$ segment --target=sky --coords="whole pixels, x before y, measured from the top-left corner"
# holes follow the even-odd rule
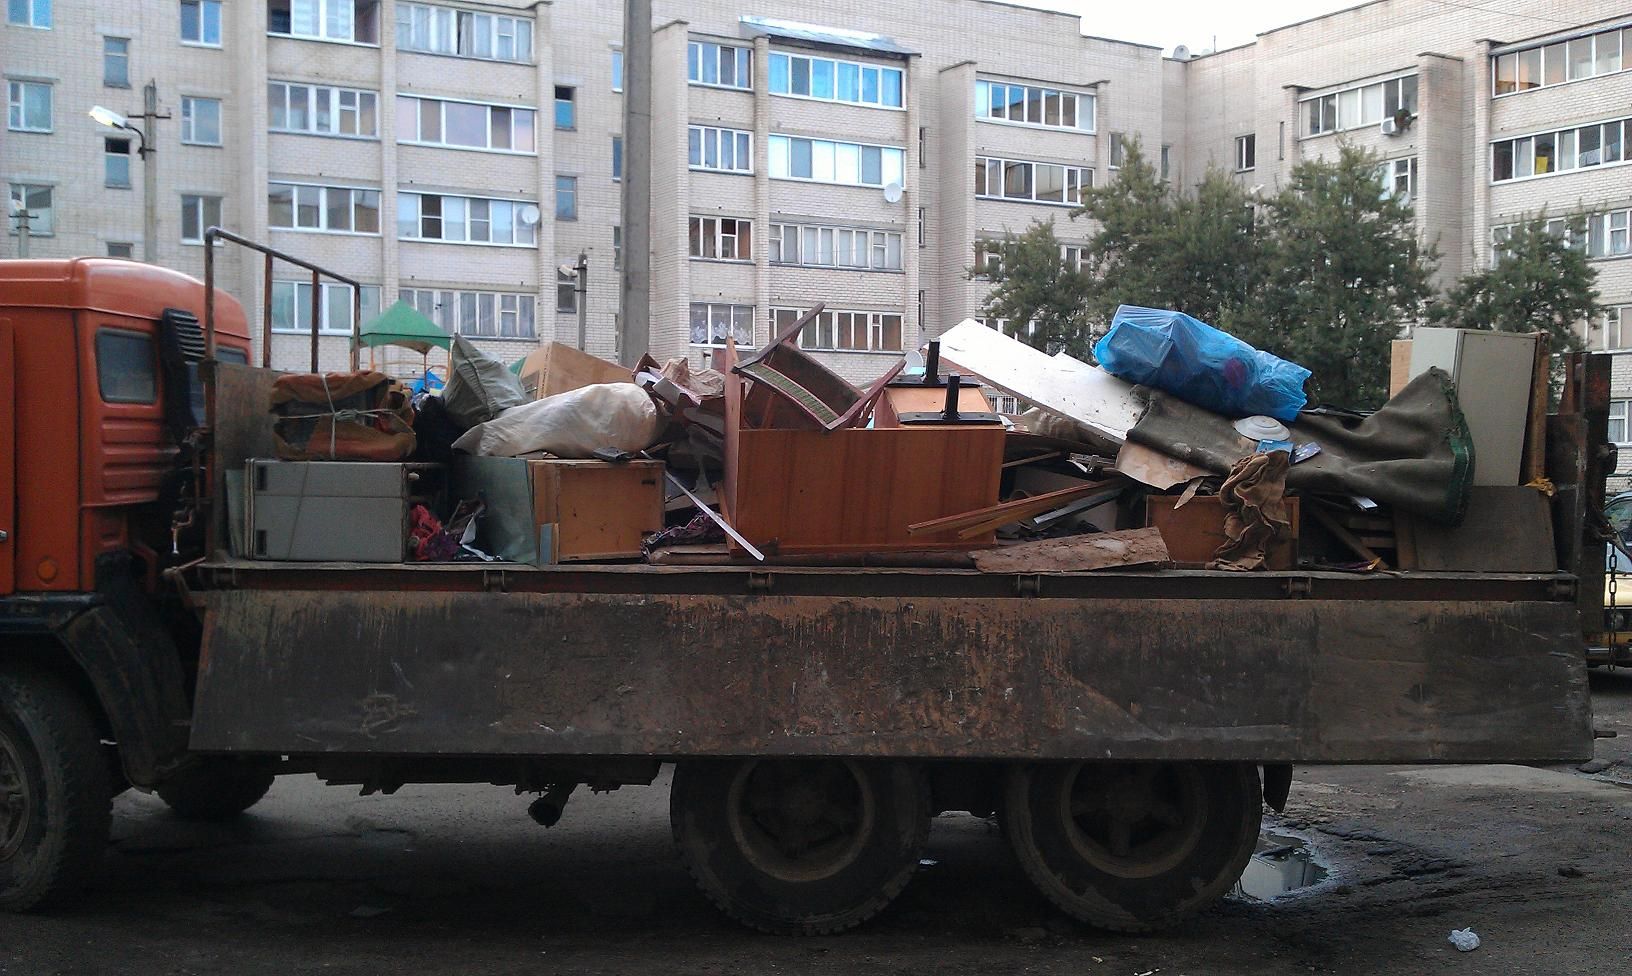
[[[1223,49],[1252,41],[1257,33],[1359,4],[1362,0],[1147,0],[1141,3],[1124,0],[1008,0],[1023,5],[1068,12],[1082,16],[1082,29],[1085,34],[1160,46],[1167,52],[1182,42],[1195,53],[1214,48]]]

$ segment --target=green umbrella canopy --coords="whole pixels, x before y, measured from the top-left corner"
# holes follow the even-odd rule
[[[359,344],[364,347],[387,345],[398,345],[412,349],[424,355],[433,347],[449,349],[452,338],[434,323],[406,302],[399,301],[380,316],[362,327]]]
[[[509,371],[513,374],[519,376],[521,372],[523,364],[525,363],[525,357],[523,357],[510,364]]]

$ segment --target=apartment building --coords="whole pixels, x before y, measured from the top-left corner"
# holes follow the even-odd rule
[[[1089,228],[1069,216],[1080,189],[1113,178],[1125,145],[1136,137],[1170,180],[1186,186],[1214,166],[1272,192],[1300,161],[1354,142],[1379,153],[1386,191],[1411,196],[1423,235],[1443,253],[1442,283],[1493,258],[1506,225],[1537,210],[1578,221],[1610,313],[1586,334],[1595,349],[1632,349],[1632,269],[1628,249],[1632,13],[1611,0],[1485,6],[1382,0],[1262,34],[1251,44],[1198,57],[1092,36],[1092,20],[983,0],[933,0],[892,6],[843,0],[816,8],[783,0],[659,0],[654,4],[651,233],[653,353],[706,359],[728,336],[755,346],[819,301],[829,310],[801,339],[844,375],[868,380],[901,351],[978,311],[990,285],[969,275],[985,241],[1051,219],[1072,261]],[[8,0],[0,63],[8,88],[8,127],[0,136],[0,175],[30,211],[32,254],[142,254],[143,166],[158,166],[156,260],[200,274],[203,227],[218,223],[363,281],[363,316],[401,299],[508,360],[547,340],[577,343],[582,300],[588,350],[611,356],[616,332],[622,89],[620,4],[577,0],[532,3],[386,0],[139,0],[118,6],[67,0]],[[269,296],[275,363],[300,364],[311,344],[310,286],[294,268],[279,268]],[[85,114],[96,103],[135,116],[147,80],[158,86],[157,154],[143,161],[133,132],[98,127]],[[326,366],[344,361],[351,295],[325,287],[316,323]],[[224,279],[261,320],[262,266],[227,247],[220,255]],[[1632,442],[1632,355],[1617,363],[1616,438]],[[583,296],[568,273],[582,255],[589,273]]]

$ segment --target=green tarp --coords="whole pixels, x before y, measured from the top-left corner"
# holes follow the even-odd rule
[[[362,327],[359,342],[362,347],[389,345],[404,346],[425,355],[434,347],[448,349],[452,340],[448,334],[406,302],[399,301],[376,319]]]

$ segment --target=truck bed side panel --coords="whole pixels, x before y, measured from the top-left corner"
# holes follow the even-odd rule
[[[195,750],[402,755],[833,755],[941,758],[1143,758],[1315,763],[1532,762],[1579,760],[1591,754],[1590,706],[1573,605],[1564,602],[1490,601],[1016,599],[243,590],[208,593],[207,633],[190,743]]]

